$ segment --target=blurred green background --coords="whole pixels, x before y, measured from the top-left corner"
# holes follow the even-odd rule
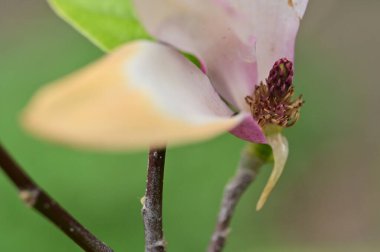
[[[296,60],[296,81],[297,91],[304,94],[306,101],[299,124],[286,131],[291,147],[290,159],[285,172],[268,203],[261,212],[255,212],[255,204],[270,172],[270,167],[265,168],[238,207],[226,252],[265,251],[380,251],[380,170],[379,112],[380,106],[379,66],[380,22],[380,2],[376,0],[311,0],[298,38]],[[70,72],[100,57],[102,53],[74,30],[55,16],[43,0],[0,0],[0,139],[34,179],[87,227],[117,251],[143,251],[143,227],[140,214],[140,198],[144,195],[146,166],[146,153],[101,154],[67,149],[36,140],[21,130],[18,121],[19,113],[36,90],[44,84]],[[224,185],[234,173],[243,143],[232,136],[226,134],[214,140],[185,147],[169,148],[167,158],[164,204],[164,228],[170,251],[192,252],[205,250],[214,225]],[[0,251],[45,251],[64,252],[81,250],[52,225],[35,212],[25,207],[18,198],[14,186],[0,172]]]

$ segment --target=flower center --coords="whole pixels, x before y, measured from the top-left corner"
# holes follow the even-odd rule
[[[300,115],[300,109],[304,102],[302,95],[293,100],[294,91],[293,80],[293,63],[284,58],[277,61],[272,68],[266,81],[266,84],[262,82],[256,87],[252,96],[247,96],[245,99],[250,107],[252,115],[258,122],[261,127],[269,125],[277,125],[283,127],[289,127],[295,124]]]

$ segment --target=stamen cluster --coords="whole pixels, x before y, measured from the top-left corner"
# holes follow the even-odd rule
[[[252,96],[247,96],[246,101],[250,107],[253,116],[258,122],[261,127],[271,124],[274,124],[283,127],[289,127],[295,124],[300,115],[300,109],[304,102],[302,95],[293,101],[292,99],[294,94],[293,77],[293,63],[285,58],[284,58],[277,61],[272,68],[266,81],[266,84],[262,82],[256,88]]]

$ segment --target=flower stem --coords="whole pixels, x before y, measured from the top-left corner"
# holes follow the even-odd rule
[[[19,195],[26,205],[33,208],[56,225],[60,229],[79,246],[84,250],[90,252],[112,252],[113,250],[99,240],[77,221],[67,212],[53,199],[40,188],[22,169],[13,159],[0,143],[0,166],[5,173],[18,189],[19,191]]]
[[[161,149],[150,149],[149,153],[148,164],[146,192],[143,201],[142,215],[143,215],[145,235],[145,252],[166,252],[166,243],[163,236],[162,217],[163,184],[166,148]]]
[[[230,223],[234,213],[234,211],[240,199],[249,186],[253,181],[258,173],[259,169],[264,163],[262,159],[254,155],[248,150],[244,150],[241,157],[236,174],[226,186],[225,188],[217,223],[208,248],[208,252],[221,252],[225,245],[230,229]]]

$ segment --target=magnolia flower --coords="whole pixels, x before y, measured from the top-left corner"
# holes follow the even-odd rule
[[[106,150],[126,150],[186,143],[208,139],[227,131],[244,140],[255,143],[269,144],[273,151],[275,166],[258,204],[261,208],[278,179],[286,162],[288,151],[286,139],[280,134],[280,129],[294,124],[298,117],[302,99],[292,100],[293,90],[292,82],[293,72],[294,44],[299,24],[307,5],[308,0],[139,0],[134,1],[135,12],[146,29],[157,41],[138,40],[122,45],[95,63],[75,73],[44,88],[36,94],[23,115],[23,123],[28,130],[41,137],[76,147]],[[200,69],[180,53],[187,52],[199,59]],[[61,15],[70,19],[61,9]],[[91,37],[91,30],[85,34]],[[72,21],[77,27],[79,22]]]

